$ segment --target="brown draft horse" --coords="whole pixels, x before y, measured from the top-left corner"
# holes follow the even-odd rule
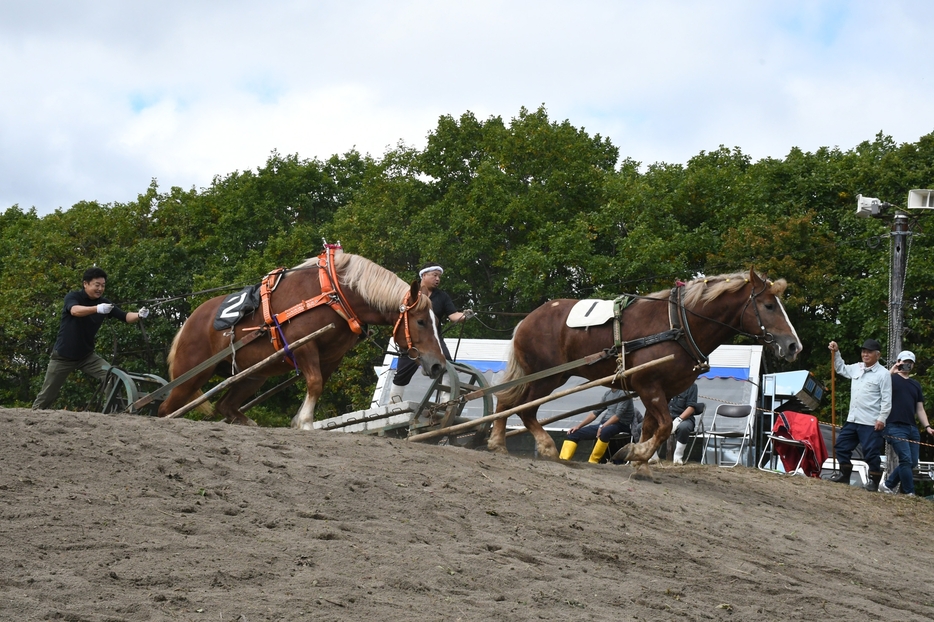
[[[395,325],[394,338],[396,344],[408,344],[407,354],[421,361],[423,373],[435,379],[446,369],[429,297],[420,295],[418,279],[409,286],[393,273],[363,257],[338,251],[332,255],[342,298],[361,323],[371,325]],[[290,362],[276,363],[232,385],[215,406],[215,412],[231,423],[254,425],[252,421],[240,412],[239,407],[260,388],[267,377],[289,373],[297,367],[305,377],[307,392],[303,405],[292,420],[292,428],[312,429],[314,410],[325,384],[344,356],[361,338],[330,305],[325,304],[301,313],[281,325],[286,341],[290,343],[331,323],[336,326],[294,352],[295,366]],[[260,308],[245,317],[234,327],[235,333],[213,329],[213,321],[225,295],[207,301],[194,310],[174,339],[168,358],[170,377],[178,377],[265,323]],[[321,293],[317,257],[286,271],[270,297],[271,312],[279,313]],[[159,416],[166,416],[192,401],[215,372],[213,366],[174,388],[159,409]],[[246,369],[275,352],[269,338],[261,337],[242,347],[234,354],[237,369]]]
[[[783,280],[771,282],[751,270],[749,274],[739,273],[699,279],[637,299],[622,312],[621,340],[632,344],[637,338],[660,335],[683,323],[687,329],[680,331],[680,339],[662,341],[636,349],[626,348],[626,369],[673,354],[673,361],[645,369],[625,379],[623,387],[638,393],[646,410],[640,442],[626,446],[617,457],[635,462],[641,472],[648,474],[647,461],[670,434],[672,423],[667,406],[669,399],[690,387],[702,371],[708,355],[718,346],[730,342],[737,333],[752,336],[771,346],[779,357],[793,362],[803,347],[779,299],[788,284]],[[535,310],[516,327],[504,382],[598,353],[614,345],[614,321],[588,328],[568,328],[566,319],[577,300],[562,299],[548,302]],[[579,367],[564,373],[513,387],[498,394],[497,412],[546,396],[573,375],[593,380],[615,374],[618,357],[612,356],[595,364]],[[554,441],[536,419],[537,407],[519,412],[523,423],[536,439],[537,451],[544,458],[558,459]],[[488,450],[505,453],[506,419],[495,420],[488,444]]]

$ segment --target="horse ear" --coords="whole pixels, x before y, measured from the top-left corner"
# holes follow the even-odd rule
[[[416,300],[419,294],[421,281],[421,280],[417,278],[412,281],[410,292],[410,301],[413,302]]]
[[[756,272],[753,266],[751,266],[750,271],[749,281],[754,284],[762,283],[762,280]]]

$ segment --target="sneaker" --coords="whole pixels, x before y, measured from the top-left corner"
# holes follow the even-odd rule
[[[906,493],[905,496],[908,497],[914,497],[916,496],[915,493]]]
[[[894,489],[889,487],[883,479],[879,484],[879,490],[884,493],[889,494],[896,494],[897,491]]]

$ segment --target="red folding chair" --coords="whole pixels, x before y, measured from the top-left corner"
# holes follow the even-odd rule
[[[810,477],[819,477],[822,465],[827,458],[828,454],[819,426],[817,418],[811,415],[789,411],[776,413],[776,419],[771,433],[767,434],[767,442],[760,458],[758,468],[765,471],[793,474],[800,472]],[[778,468],[779,459],[783,469]]]

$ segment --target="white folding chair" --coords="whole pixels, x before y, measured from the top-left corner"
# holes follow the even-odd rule
[[[728,467],[734,467],[742,462],[744,449],[749,451],[754,423],[753,419],[755,412],[751,405],[741,405],[721,404],[717,408],[709,427],[697,436],[705,440],[702,461],[706,463],[709,449],[713,446],[715,464],[723,467],[723,455],[725,451],[731,451],[735,446],[736,454],[736,460]]]

